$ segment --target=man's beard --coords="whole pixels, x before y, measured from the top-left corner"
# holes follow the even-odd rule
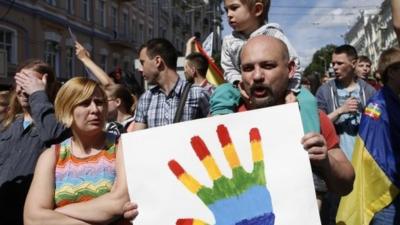
[[[250,89],[250,104],[252,108],[263,108],[271,106],[276,105],[277,101],[277,97],[272,90],[271,86],[260,84],[254,84]],[[264,92],[263,96],[257,96],[256,92],[261,92],[259,91]]]

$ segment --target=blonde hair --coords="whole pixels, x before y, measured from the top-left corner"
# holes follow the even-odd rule
[[[99,90],[103,98],[106,99],[106,95],[100,84],[90,79],[82,77],[74,77],[64,84],[60,89],[56,97],[55,102],[55,113],[57,119],[68,127],[71,127],[73,120],[73,111],[77,105],[89,99],[94,94],[96,90]],[[107,112],[107,105],[105,100],[104,102],[104,106],[106,109]]]
[[[400,48],[394,47],[383,51],[379,59],[378,68],[378,72],[381,76],[382,78],[382,82],[385,84],[387,82],[388,78],[388,73],[392,71],[389,71],[389,68],[394,67],[395,63],[396,65],[400,63]]]
[[[8,105],[10,98],[10,91],[0,91],[0,102],[3,103],[7,103]]]
[[[5,107],[5,111],[1,113],[0,118],[0,123],[2,123],[4,118],[7,113],[9,107],[10,95],[10,91],[0,91],[0,106],[4,106]]]
[[[263,7],[263,12],[260,16],[259,18],[259,22],[264,23],[264,21],[268,21],[268,15],[270,7],[271,1],[272,0],[240,0],[242,4],[246,5],[250,11],[253,9],[257,2],[258,3],[262,3]]]

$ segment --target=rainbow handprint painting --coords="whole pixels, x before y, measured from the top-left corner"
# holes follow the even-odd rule
[[[207,225],[286,225],[290,224],[309,225],[320,224],[312,178],[311,168],[307,154],[299,142],[303,134],[297,103],[282,106],[192,121],[122,135],[122,143],[130,197],[139,205],[139,215],[135,221],[134,225]]]
[[[202,162],[207,171],[209,176],[213,181],[213,187],[209,188],[202,185],[184,170],[179,163],[174,160],[169,162],[170,169],[189,191],[197,195],[212,212],[218,225],[274,225],[275,216],[272,211],[271,197],[269,192],[266,187],[266,181],[264,173],[264,168],[263,155],[259,131],[256,127],[250,130],[250,140],[254,165],[252,173],[246,172],[241,165],[237,154],[228,132],[227,128],[223,125],[219,125],[217,129],[217,133],[225,156],[232,170],[233,175],[230,179],[222,175],[214,159],[202,139],[198,136],[192,137],[191,144],[198,157]],[[175,225],[184,225],[207,224],[199,219],[178,219]]]

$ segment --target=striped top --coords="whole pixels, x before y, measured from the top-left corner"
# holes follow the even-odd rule
[[[64,141],[56,147],[57,160],[55,170],[55,192],[54,197],[55,203],[55,207],[61,207],[69,204],[87,201],[109,192],[113,186],[116,175],[115,165],[117,144],[117,137],[113,134],[107,132],[106,139],[106,144],[104,149],[95,155],[83,158],[79,158],[74,156],[71,151],[71,138]]]

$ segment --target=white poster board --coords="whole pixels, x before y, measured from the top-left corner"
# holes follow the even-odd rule
[[[227,180],[232,179],[232,170],[226,158],[216,131],[218,126],[222,124],[227,128],[241,164],[249,174],[253,171],[252,149],[249,138],[249,131],[253,128],[258,128],[260,134],[265,170],[266,186],[271,198],[272,212],[275,218],[274,224],[286,225],[291,224],[302,225],[312,225],[320,223],[310,163],[307,152],[303,149],[300,141],[303,135],[303,131],[299,112],[297,104],[287,104],[270,108],[202,119],[124,134],[122,138],[130,198],[139,205],[139,214],[135,221],[135,225],[152,225],[156,224],[171,225],[176,224],[177,219],[186,218],[200,219],[209,224],[215,224],[215,218],[210,205],[203,203],[199,196],[191,192],[171,170],[169,162],[173,159],[180,164],[184,170],[204,186],[212,188],[214,184],[208,174],[203,163],[198,158],[191,144],[192,137],[199,136],[204,142],[220,170]],[[243,203],[232,211],[225,211],[224,217],[236,217],[244,213],[235,210],[252,212],[258,209],[253,206],[247,206]],[[219,220],[218,225],[229,224],[229,220]],[[260,201],[253,198],[247,202]]]

